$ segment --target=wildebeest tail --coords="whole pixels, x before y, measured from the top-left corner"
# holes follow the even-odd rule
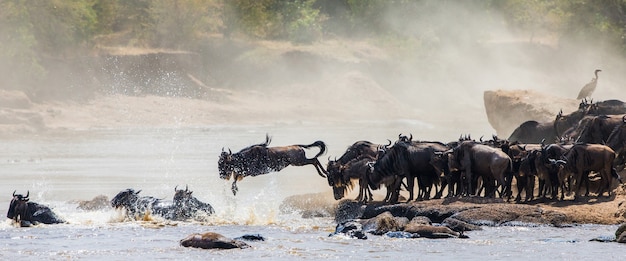
[[[611,172],[612,176],[616,178],[619,182],[621,185],[623,182],[620,176],[617,172],[616,168],[611,168]]]
[[[317,154],[316,154],[314,158],[316,158],[324,154],[326,150],[326,146],[324,142],[318,140],[311,144],[307,145],[297,145],[304,148],[317,147],[321,148],[320,149],[320,152]]]

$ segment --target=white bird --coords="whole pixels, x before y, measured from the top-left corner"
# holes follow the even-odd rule
[[[602,72],[601,71],[600,69],[596,69],[594,73],[595,74],[595,78],[592,78],[591,82],[590,82],[583,87],[580,91],[577,98],[579,100],[581,99],[590,97],[593,92],[595,91],[597,84],[598,76],[598,72]]]

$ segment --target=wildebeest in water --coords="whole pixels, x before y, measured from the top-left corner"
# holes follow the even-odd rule
[[[228,180],[233,176],[234,180],[231,189],[235,196],[238,190],[236,182],[247,176],[255,176],[279,171],[290,165],[298,166],[309,165],[313,165],[321,177],[326,178],[326,172],[317,158],[326,152],[326,144],[320,140],[308,145],[295,145],[275,147],[267,147],[272,140],[267,134],[265,143],[257,144],[247,147],[236,153],[232,153],[229,148],[228,153],[222,149],[218,162],[218,166],[220,178]],[[311,147],[319,147],[320,151],[312,158],[306,158],[304,149]]]
[[[58,217],[49,207],[33,202],[29,202],[29,191],[26,196],[19,194],[15,194],[15,190],[7,213],[7,218],[13,219],[18,224],[21,226],[29,226],[32,224],[36,225],[37,223],[52,224],[64,223],[65,221]]]
[[[141,218],[148,214],[154,214],[170,220],[182,221],[196,217],[200,214],[205,216],[209,216],[215,212],[213,208],[210,204],[202,202],[196,198],[192,196],[192,192],[186,186],[185,190],[175,188],[175,193],[172,202],[166,201],[150,196],[138,196],[141,190],[137,191],[131,189],[127,189],[120,192],[111,200],[111,205],[115,208],[121,208],[127,210],[127,215],[132,219]]]

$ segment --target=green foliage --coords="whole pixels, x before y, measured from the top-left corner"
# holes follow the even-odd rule
[[[274,40],[286,40],[301,44],[313,43],[325,36],[356,37],[368,37],[385,46],[414,54],[426,54],[449,43],[479,43],[493,29],[482,26],[496,21],[505,24],[512,32],[528,36],[530,41],[548,35],[563,43],[583,41],[597,43],[602,47],[617,46],[626,51],[626,0],[591,1],[587,0],[173,0],[0,0],[0,72],[5,82],[28,85],[46,78],[45,58],[63,59],[79,56],[90,51],[94,45],[184,49],[195,50],[206,37],[222,33],[225,38],[234,37]]]
[[[152,32],[153,38],[151,42],[155,46],[171,48],[182,48],[190,46],[190,43],[198,41],[200,32],[208,32],[215,31],[219,25],[210,17],[219,17],[217,11],[221,7],[215,1],[197,0],[183,0],[179,1],[161,0],[156,0],[151,2],[150,11],[149,15],[153,18],[147,29]]]
[[[311,42],[317,39],[321,36],[321,18],[319,10],[313,8],[314,0],[289,0],[285,1],[277,0],[235,0],[226,2],[228,13],[224,15],[234,17],[227,25],[231,26],[247,35],[259,38],[270,39],[284,39],[300,43],[306,43]]]

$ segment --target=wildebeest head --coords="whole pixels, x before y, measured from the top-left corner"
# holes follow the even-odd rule
[[[13,193],[13,198],[10,204],[9,209],[7,214],[7,218],[13,219],[17,222],[24,220],[30,220],[28,211],[29,191],[26,196],[19,194],[15,194],[15,190]]]
[[[343,182],[342,183],[341,174],[341,163],[337,160],[331,160],[329,156],[326,170],[328,173],[327,172],[327,177],[328,185],[332,187],[339,186],[341,186]]]
[[[193,191],[189,191],[187,186],[186,185],[185,190],[178,190],[176,186],[175,189],[175,193],[173,199],[174,204],[178,204],[182,202],[188,201],[192,196]]]
[[[174,210],[176,217],[173,219],[185,219],[193,217],[197,211],[202,211],[209,215],[215,213],[214,209],[210,204],[202,202],[193,196],[192,195],[193,191],[188,190],[188,188],[186,185],[185,190],[179,190],[175,186],[175,193],[173,199],[174,206]]]
[[[346,166],[337,161],[329,161],[327,172],[328,172],[327,177],[329,185],[332,187],[335,200],[339,200],[344,197],[348,189],[352,187],[352,182],[348,179],[345,178],[343,171],[345,170]]]
[[[111,199],[111,204],[113,208],[119,208],[123,207],[130,208],[136,205],[139,199],[139,198],[138,194],[142,191],[140,190],[135,192],[133,189],[128,189],[118,193],[116,196]]]
[[[219,158],[218,163],[218,167],[220,178],[223,179],[229,180],[231,176],[232,176],[234,172],[233,161],[232,153],[230,149],[229,149],[227,153],[222,147],[222,151]]]

